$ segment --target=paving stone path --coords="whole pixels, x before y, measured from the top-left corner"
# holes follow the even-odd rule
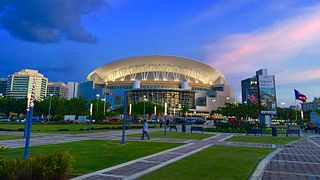
[[[73,135],[69,134],[42,134],[32,133],[34,134],[30,140],[30,146],[42,145],[49,144],[57,144],[61,143],[78,141],[92,139],[99,139],[118,140],[121,136],[122,132],[120,131],[109,131],[111,132],[106,132],[87,134],[77,134]],[[13,148],[15,148],[24,147],[25,143],[25,139],[14,139],[12,140],[6,140],[0,141],[0,146],[7,146],[12,149]],[[134,134],[139,133],[142,131],[138,129],[133,129],[135,130],[126,130],[126,134]],[[160,129],[153,129],[149,131],[155,131]],[[22,138],[23,134],[24,133],[19,133]]]
[[[293,143],[291,145],[285,146],[275,155],[267,165],[263,173],[262,178],[264,180],[278,180],[282,179],[286,180],[287,179],[294,180],[298,179],[307,180],[320,180],[320,137],[309,137],[311,138],[306,138]]]

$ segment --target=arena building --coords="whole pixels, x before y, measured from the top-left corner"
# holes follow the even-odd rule
[[[197,60],[183,57],[160,55],[148,55],[144,56],[131,57],[112,62],[96,69],[87,76],[85,83],[80,84],[79,89],[79,96],[83,96],[88,100],[92,100],[96,98],[100,98],[105,100],[110,103],[113,108],[120,107],[123,103],[124,92],[126,92],[127,102],[131,104],[146,100],[156,104],[163,105],[167,102],[169,110],[174,110],[178,111],[184,106],[189,107],[191,112],[202,112],[206,113],[223,106],[227,103],[235,103],[234,92],[232,87],[226,83],[226,80],[223,74],[214,68]]]

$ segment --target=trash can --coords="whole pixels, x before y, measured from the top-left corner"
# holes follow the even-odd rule
[[[277,128],[276,127],[272,127],[272,136],[277,136]]]
[[[182,132],[186,132],[186,124],[184,122],[182,125]]]

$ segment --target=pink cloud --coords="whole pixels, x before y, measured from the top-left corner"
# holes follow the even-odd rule
[[[273,26],[253,32],[244,34],[239,34],[228,36],[217,42],[209,44],[204,47],[208,63],[215,67],[224,73],[229,74],[236,74],[250,71],[253,74],[258,68],[265,67],[275,66],[277,63],[289,61],[287,60],[302,52],[320,42],[320,7],[316,7],[311,10],[309,8],[305,14],[301,14],[297,17],[279,23]]]
[[[320,79],[320,68],[317,69],[306,70],[295,72],[285,71],[279,72],[281,73],[276,74],[277,80],[277,84],[282,84],[280,85],[296,83],[302,82],[308,80]]]

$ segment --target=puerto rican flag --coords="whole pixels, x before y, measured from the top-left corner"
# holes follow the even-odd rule
[[[248,96],[248,100],[250,100],[253,104],[257,104],[257,99],[256,98],[251,91],[249,91]]]
[[[299,100],[303,102],[304,103],[305,103],[307,99],[306,95],[302,94],[302,93],[295,89],[294,90],[296,100]]]

